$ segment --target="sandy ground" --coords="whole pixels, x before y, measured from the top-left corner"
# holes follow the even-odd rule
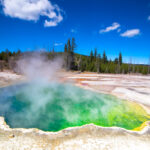
[[[5,123],[4,118],[0,118],[0,150],[62,150],[122,150],[150,150],[150,123],[148,122],[146,127],[141,131],[130,131],[120,128],[116,127],[108,128],[99,127],[94,125],[86,125],[81,127],[69,128],[68,129],[53,133],[51,132],[44,132],[37,129],[12,129]],[[71,82],[79,86],[96,91],[115,95],[123,99],[131,100],[144,105],[148,111],[149,110],[150,102],[149,98],[150,96],[150,76],[121,75],[94,74],[90,73],[86,73],[68,72],[70,73],[63,72],[58,78],[63,82]],[[24,79],[24,77],[8,72],[0,73],[0,87],[15,83],[19,81]]]
[[[6,72],[0,72],[0,87],[4,87],[9,85],[17,83],[25,79],[23,76],[19,75],[16,74],[9,71],[4,71]]]

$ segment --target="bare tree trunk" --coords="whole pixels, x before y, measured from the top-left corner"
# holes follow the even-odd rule
[[[3,71],[3,61],[0,61],[0,71]]]

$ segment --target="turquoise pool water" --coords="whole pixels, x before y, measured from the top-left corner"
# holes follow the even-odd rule
[[[109,95],[101,94],[87,90],[68,84],[53,83],[35,82],[37,83],[31,82],[33,83],[25,83],[4,88],[0,88],[0,116],[4,116],[8,125],[13,128],[38,128],[45,131],[58,131],[70,127],[81,126],[87,124],[93,123],[100,126],[109,127],[116,126],[131,130],[140,126],[141,124],[150,119],[149,115],[145,111],[142,107],[134,103],[131,103],[127,101],[121,100],[113,96]]]

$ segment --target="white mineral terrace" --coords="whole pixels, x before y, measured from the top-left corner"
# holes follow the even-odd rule
[[[134,75],[122,75],[104,74],[88,74],[84,73],[86,74],[75,74],[67,78],[75,80],[80,84],[80,86],[88,88],[93,90],[93,89],[97,91],[114,95],[122,99],[125,99],[134,101],[145,105],[150,106],[150,76]]]
[[[9,71],[5,72],[0,72],[0,87],[2,87],[13,84],[14,83],[16,83],[24,79],[24,77],[20,75],[18,75]]]
[[[69,128],[55,133],[51,132],[44,132],[40,130],[36,129],[12,129],[7,126],[3,118],[0,118],[0,149],[3,150],[142,150],[150,150],[150,127],[148,126],[143,129],[143,130],[138,132],[128,131],[124,129],[116,127],[107,128],[101,127],[96,126],[92,124],[91,125],[87,125],[80,127]]]
[[[147,126],[141,131],[129,131],[121,128],[115,127],[108,128],[100,127],[93,125],[93,124],[80,127],[69,128],[58,132],[46,132],[36,129],[12,129],[5,123],[4,118],[0,117],[0,150],[150,150],[150,126],[148,121]],[[62,81],[70,81],[81,87],[88,88],[100,92],[112,94],[117,96],[123,99],[131,100],[145,105],[147,111],[149,111],[150,101],[150,76],[130,75],[119,75],[91,74],[87,73],[81,74],[68,72],[70,73],[63,72],[60,77]],[[5,73],[0,73],[0,87],[15,83],[23,79],[23,77],[9,72]]]

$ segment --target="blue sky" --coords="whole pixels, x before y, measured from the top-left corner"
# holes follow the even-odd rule
[[[1,4],[0,9],[0,51],[4,50],[7,48],[12,51],[16,51],[19,47],[23,51],[36,49],[41,48],[51,49],[54,44],[57,51],[62,51],[65,43],[69,37],[75,37],[78,46],[76,52],[87,55],[91,54],[90,53],[91,49],[97,48],[98,52],[102,54],[104,49],[109,57],[109,58],[113,58],[117,56],[120,51],[124,57],[124,61],[127,62],[132,58],[133,63],[147,63],[150,56],[150,0],[50,0],[52,1],[44,0],[0,0]]]

